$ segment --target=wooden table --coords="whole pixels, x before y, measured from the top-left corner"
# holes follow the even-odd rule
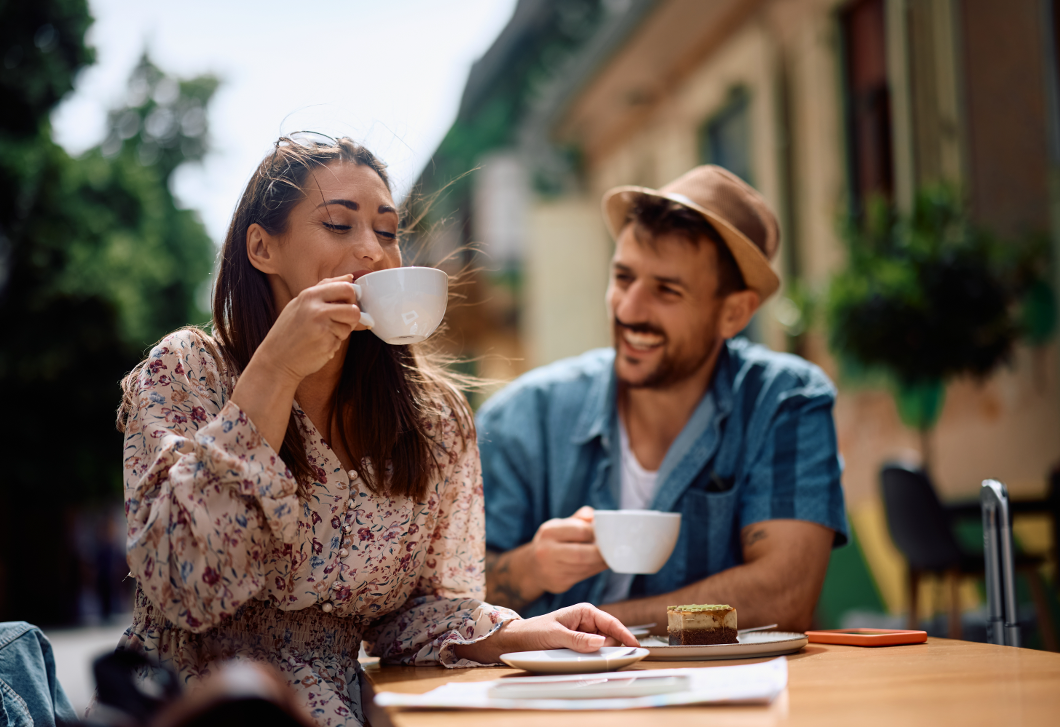
[[[501,667],[458,670],[426,667],[382,667],[373,662],[365,663],[364,708],[372,727],[474,727],[481,726],[616,727],[662,724],[668,727],[787,725],[887,725],[891,727],[910,725],[1060,725],[1060,654],[944,639],[930,638],[926,644],[875,648],[812,644],[789,657],[789,687],[771,706],[705,706],[609,712],[430,711],[375,707],[370,700],[375,691],[423,693],[450,681],[479,681],[526,673]],[[640,662],[629,669],[722,666],[755,662],[754,660],[719,662]]]

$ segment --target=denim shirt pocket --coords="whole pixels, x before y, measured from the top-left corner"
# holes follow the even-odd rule
[[[680,510],[682,514],[682,537],[678,547],[684,546],[683,558],[686,564],[686,570],[680,586],[695,582],[734,565],[740,561],[736,526],[737,488],[731,487],[727,491],[713,492],[697,488],[688,489],[682,498]]]

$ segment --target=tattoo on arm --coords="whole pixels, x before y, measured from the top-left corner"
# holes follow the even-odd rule
[[[509,608],[518,612],[522,610],[530,601],[523,594],[511,569],[511,552],[502,553],[487,550],[485,558],[486,578],[486,598],[489,603]]]
[[[744,534],[742,537],[742,544],[744,548],[750,547],[753,544],[767,537],[767,532],[762,529],[756,529]]]

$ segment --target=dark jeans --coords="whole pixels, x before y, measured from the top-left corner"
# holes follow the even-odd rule
[[[50,643],[38,628],[25,622],[0,622],[0,727],[47,727],[76,724],[77,719],[73,708],[56,678],[54,657]]]

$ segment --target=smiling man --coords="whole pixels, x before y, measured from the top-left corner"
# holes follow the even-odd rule
[[[665,632],[667,605],[725,602],[737,608],[741,627],[776,623],[788,630],[808,629],[833,547],[846,543],[847,531],[833,418],[835,387],[817,367],[799,358],[773,352],[737,336],[780,281],[769,265],[780,243],[776,218],[757,191],[723,168],[707,165],[694,169],[660,190],[621,186],[603,196],[605,220],[616,242],[607,295],[614,345],[532,371],[489,400],[477,416],[487,514],[487,592],[489,600],[531,616],[581,601],[596,603],[629,625],[654,622]],[[595,509],[649,509],[682,513],[681,533],[673,554],[658,574],[631,576],[609,572],[594,542],[592,520]]]

